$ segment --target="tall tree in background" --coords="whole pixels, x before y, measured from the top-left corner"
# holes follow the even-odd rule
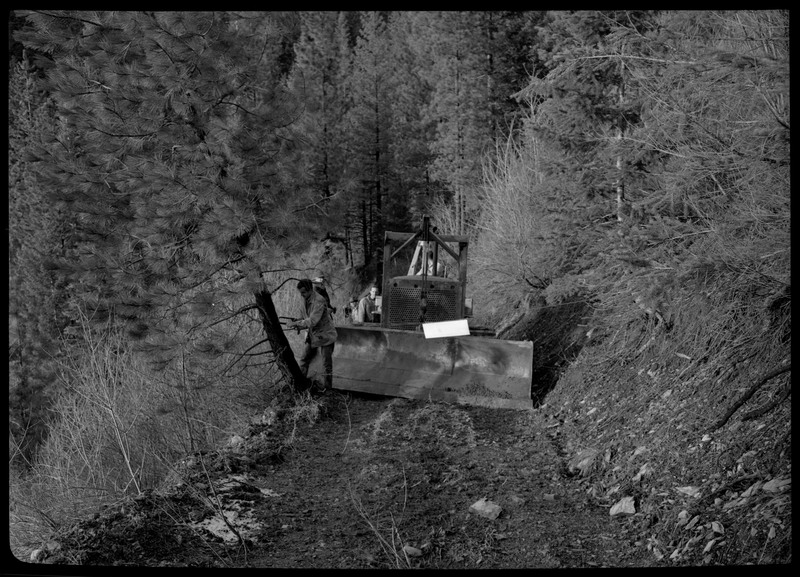
[[[614,198],[616,217],[621,221],[625,206],[624,188],[626,178],[629,186],[635,186],[632,159],[623,159],[620,150],[623,135],[638,121],[640,100],[626,84],[626,69],[622,56],[625,50],[624,41],[614,35],[616,18],[643,26],[655,13],[579,11],[553,13],[543,36],[539,56],[549,70],[545,78],[533,77],[523,93],[531,100],[541,99],[538,114],[547,121],[538,124],[536,129],[539,136],[565,153],[565,164],[553,168],[561,173],[579,174],[578,182],[588,197]]]
[[[616,303],[624,293],[636,293],[641,306],[666,319],[670,291],[680,290],[680,279],[708,278],[734,270],[742,279],[755,274],[776,294],[783,294],[788,282],[788,233],[789,227],[788,16],[785,12],[707,11],[672,12],[581,11],[549,14],[552,21],[543,29],[540,59],[548,65],[547,75],[534,77],[522,92],[531,108],[529,144],[538,148],[537,165],[549,184],[541,193],[545,209],[561,222],[532,254],[545,254],[554,248],[566,257],[554,275],[563,287],[552,292],[569,293],[564,287],[592,287]],[[642,253],[657,246],[658,260],[642,259]],[[698,243],[706,256],[698,257]]]
[[[390,144],[395,179],[392,183],[391,197],[404,201],[408,210],[408,221],[405,226],[419,226],[433,199],[441,189],[441,185],[432,179],[430,168],[434,158],[430,145],[435,136],[435,124],[424,113],[431,96],[431,87],[426,72],[432,65],[431,55],[424,37],[427,18],[423,13],[401,11],[392,14],[388,26],[394,71],[395,85],[392,118],[393,138]]]
[[[488,101],[491,84],[488,73],[486,53],[486,30],[482,25],[482,14],[473,12],[445,12],[428,14],[429,23],[425,38],[433,57],[433,64],[428,73],[433,92],[427,111],[428,117],[436,123],[436,138],[431,147],[436,156],[432,166],[432,177],[445,182],[452,193],[456,227],[453,233],[464,234],[472,217],[477,211],[476,190],[480,182],[481,158],[492,142],[492,124]]]
[[[487,11],[482,13],[486,39],[486,65],[489,90],[488,99],[488,107],[491,113],[492,133],[496,139],[503,140],[523,117],[526,111],[514,96],[542,66],[537,57],[536,44],[538,36],[537,29],[546,17],[544,11],[505,11],[491,12]]]
[[[375,264],[373,257],[379,262],[386,217],[384,210],[387,181],[391,168],[390,144],[392,136],[392,114],[394,79],[394,70],[384,16],[376,12],[362,14],[361,31],[353,55],[351,75],[348,82],[353,105],[348,112],[348,162],[354,178],[350,179],[353,211],[360,223],[365,266],[370,267]]]
[[[37,86],[35,70],[29,70],[25,62],[13,63],[9,75],[9,343],[9,413],[10,433],[20,451],[16,457],[30,463],[33,453],[45,435],[49,403],[53,393],[52,384],[55,380],[55,362],[59,355],[58,336],[69,320],[65,312],[66,284],[56,271],[46,269],[42,263],[60,254],[62,248],[61,241],[66,235],[67,224],[62,216],[46,198],[42,189],[37,185],[34,173],[24,159],[31,147],[52,135],[55,113],[54,103]]]
[[[281,262],[283,251],[311,234],[295,209],[315,206],[313,200],[297,195],[287,199],[288,185],[280,179],[288,148],[296,141],[291,126],[298,112],[281,92],[280,70],[276,65],[283,53],[281,14],[98,12],[47,11],[26,13],[32,29],[19,36],[23,42],[51,56],[54,65],[47,72],[49,89],[58,103],[66,138],[57,135],[37,152],[42,177],[57,201],[74,219],[71,261],[58,264],[69,268],[76,298],[98,319],[110,316],[131,322],[132,334],[144,339],[154,355],[169,363],[172,348],[185,345],[195,334],[231,315],[221,304],[238,295],[251,296],[247,309],[257,309],[277,364],[289,381],[298,386],[305,384],[278,321],[270,290],[260,276]],[[222,343],[198,344],[207,354],[221,351]]]
[[[330,202],[340,192],[344,176],[346,154],[343,149],[343,125],[346,102],[344,91],[349,49],[347,43],[345,23],[340,12],[301,12],[301,34],[294,46],[296,56],[289,78],[289,86],[297,101],[302,104],[303,113],[296,123],[297,132],[302,136],[302,144],[299,155],[298,185],[311,189],[311,196],[317,196],[321,206],[327,211],[331,210]]]
[[[480,187],[481,165],[484,155],[494,149],[494,142],[503,139],[524,111],[513,96],[527,80],[536,23],[543,17],[539,12],[426,12],[393,12],[389,22],[397,85],[395,95],[393,124],[395,169],[407,192],[413,222],[437,206],[454,213],[452,230],[461,230],[478,213],[477,191]]]

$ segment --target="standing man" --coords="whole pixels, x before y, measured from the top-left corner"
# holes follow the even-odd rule
[[[300,368],[304,376],[307,376],[309,365],[319,350],[322,354],[325,377],[325,390],[332,389],[332,356],[337,335],[325,298],[314,289],[312,282],[308,279],[302,279],[297,283],[297,288],[303,300],[301,307],[301,318],[289,324],[289,328],[307,329],[307,335],[304,349],[300,361]]]
[[[359,303],[356,314],[356,323],[368,323],[378,322],[377,314],[377,302],[376,302],[378,290],[377,286],[373,284],[370,289],[369,294],[363,297]]]

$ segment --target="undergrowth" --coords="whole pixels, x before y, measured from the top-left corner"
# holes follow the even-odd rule
[[[241,370],[235,375],[215,375],[195,357],[181,355],[173,367],[161,371],[153,370],[146,356],[135,352],[129,339],[113,324],[97,328],[86,317],[79,329],[82,339],[64,346],[70,352],[61,362],[59,378],[62,392],[54,405],[48,434],[35,459],[24,467],[9,466],[9,521],[11,550],[18,559],[26,559],[53,534],[99,509],[138,496],[159,485],[174,468],[174,463],[186,455],[214,447],[248,419],[248,414],[264,406],[266,390],[263,374],[257,382],[252,371]],[[306,412],[299,411],[297,418],[306,417]]]

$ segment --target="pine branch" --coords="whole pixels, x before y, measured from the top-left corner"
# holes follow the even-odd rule
[[[309,204],[303,207],[296,208],[291,212],[295,213],[304,212],[312,208],[317,208],[321,212],[327,216],[328,213],[321,203],[326,203],[337,196],[340,191],[338,191],[318,201],[313,201]]]
[[[248,355],[249,351],[250,351],[263,344],[269,342],[268,337],[259,341],[246,349],[241,353],[238,354],[236,358],[232,361],[222,370],[221,374],[223,375],[237,363],[243,358]],[[250,308],[258,308],[256,305]]]
[[[228,320],[235,317],[240,314],[241,314],[250,310],[258,309],[258,306],[254,304],[242,307],[236,311],[231,314],[216,321],[208,325],[208,328],[212,327],[220,323]]]
[[[98,27],[104,27],[110,30],[122,31],[122,28],[112,27],[106,26],[100,23],[95,22],[74,16],[63,14],[56,14],[44,11],[32,10],[30,11],[45,16],[56,19],[66,20],[70,20],[92,25]]]
[[[145,133],[113,133],[103,130],[97,126],[92,127],[98,132],[107,136],[118,138],[142,138],[151,137],[159,133],[157,131],[153,131]]]

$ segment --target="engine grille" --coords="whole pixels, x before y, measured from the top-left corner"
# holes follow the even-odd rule
[[[384,296],[384,314],[388,313],[388,327],[397,329],[412,330],[419,326],[420,306],[420,299],[422,288],[419,279],[410,280],[402,279],[393,279],[389,286],[389,294]],[[438,322],[458,319],[460,314],[459,300],[460,296],[459,286],[456,282],[429,279],[428,286],[426,293],[427,303],[425,322]]]

